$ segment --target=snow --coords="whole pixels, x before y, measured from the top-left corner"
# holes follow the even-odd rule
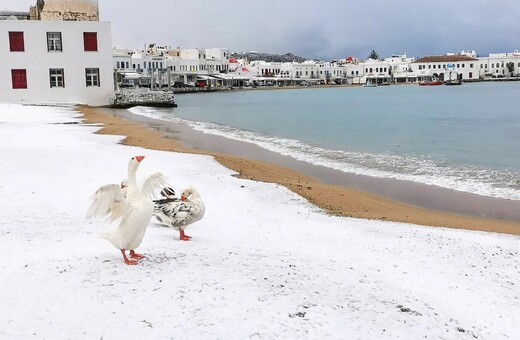
[[[79,125],[80,118],[73,107],[53,107],[0,104],[0,248],[3,259],[0,263],[0,338],[13,338],[194,339],[272,339],[276,338],[385,339],[519,339],[520,309],[520,238],[515,236],[329,216],[282,186],[239,179],[210,157],[148,150],[116,144],[122,137],[92,134],[100,127]],[[116,227],[106,222],[84,218],[91,194],[101,185],[119,182],[125,178],[128,158],[142,154],[146,155],[138,171],[138,179],[160,170],[178,191],[191,184],[199,190],[206,206],[205,218],[186,229],[193,241],[179,241],[177,231],[160,226],[153,218],[138,252],[148,256],[136,266],[125,265],[118,249],[96,235],[99,231]]]

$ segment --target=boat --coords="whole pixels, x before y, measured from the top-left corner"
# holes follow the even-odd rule
[[[462,81],[458,80],[449,80],[445,82],[444,85],[462,85]]]
[[[363,83],[363,87],[377,87],[378,85],[377,83],[367,82],[364,84]]]
[[[421,86],[425,86],[442,85],[443,83],[443,82],[439,80],[433,80],[429,81],[425,81],[419,82],[419,85]]]

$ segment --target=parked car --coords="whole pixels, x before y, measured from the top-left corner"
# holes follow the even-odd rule
[[[173,83],[173,87],[175,88],[179,88],[186,87],[186,83],[185,85],[182,81],[176,81]]]

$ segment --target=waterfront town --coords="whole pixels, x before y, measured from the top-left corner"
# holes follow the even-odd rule
[[[374,49],[370,55],[346,55],[337,60],[306,60],[290,54],[235,53],[229,48],[184,49],[147,42],[142,50],[114,47],[118,18],[154,34],[170,32],[154,26],[144,11],[187,3],[182,1],[129,2],[99,1],[114,9],[114,23],[100,20],[98,0],[31,0],[30,9],[0,11],[0,208],[0,244],[5,260],[1,261],[0,294],[3,314],[0,320],[0,339],[518,339],[520,308],[518,289],[520,246],[520,177],[518,96],[520,53],[515,51],[480,56],[474,51],[412,57],[404,53],[381,58]],[[223,22],[214,9],[227,6],[222,1],[205,7],[203,2],[189,2],[188,18],[207,28],[202,11]],[[260,2],[272,13],[284,1]],[[489,12],[464,0],[491,22]],[[129,10],[138,11],[141,21],[126,17]],[[332,0],[318,4],[343,6],[344,0]],[[176,105],[174,110],[143,107]],[[501,7],[500,15],[519,12]],[[413,13],[425,13],[416,2]],[[297,11],[305,1],[294,0]],[[179,13],[163,12],[170,19]]]
[[[167,90],[177,92],[188,92],[264,86],[360,85],[419,84],[442,84],[496,80],[516,80],[520,75],[520,55],[519,51],[492,53],[484,57],[478,56],[476,51],[464,51],[431,56],[411,57],[405,53],[384,57],[364,59],[360,57],[350,56],[336,60],[306,60],[302,62],[272,62],[234,58],[229,48],[208,48],[186,49],[150,43],[142,50],[112,47],[110,22],[99,21],[99,9],[97,0],[68,1],[60,0],[39,1],[26,12],[6,11],[0,12],[0,56],[4,66],[0,71],[0,101],[34,101],[82,103],[97,106],[107,105],[112,98],[123,89],[138,88],[142,92],[146,90]]]

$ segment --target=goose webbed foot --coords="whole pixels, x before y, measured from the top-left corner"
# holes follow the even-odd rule
[[[138,264],[138,261],[136,260],[132,260],[128,259],[125,253],[125,249],[121,249],[121,252],[123,256],[125,264],[130,265],[134,265]],[[131,250],[130,252],[132,252]]]
[[[145,258],[145,256],[141,254],[135,253],[135,251],[134,250],[130,250],[130,257],[136,259],[140,259]]]
[[[184,230],[180,229],[180,235],[179,239],[184,241],[188,241],[191,240],[192,237],[188,235],[187,236],[184,232]]]

